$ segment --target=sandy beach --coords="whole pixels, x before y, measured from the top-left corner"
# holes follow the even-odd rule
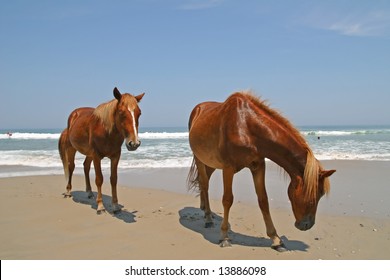
[[[331,178],[331,192],[329,196],[321,199],[315,226],[307,232],[301,232],[294,227],[294,220],[287,196],[288,181],[280,170],[271,163],[267,163],[267,185],[274,224],[289,250],[281,254],[271,249],[261,214],[256,204],[252,182],[246,170],[236,176],[234,183],[235,199],[230,216],[232,248],[222,248],[218,246],[220,224],[222,215],[220,173],[216,174],[211,183],[211,206],[216,218],[216,228],[204,229],[203,213],[199,208],[199,199],[194,192],[188,192],[185,180],[189,169],[136,169],[120,174],[118,190],[119,202],[123,207],[121,213],[115,215],[110,212],[111,190],[109,184],[109,176],[105,175],[103,192],[107,213],[97,216],[95,200],[86,198],[84,177],[77,175],[74,179],[73,197],[65,199],[62,195],[66,184],[63,176],[57,175],[0,178],[0,225],[0,259],[5,260],[79,260],[90,259],[113,260],[140,259],[151,260],[260,259],[275,260],[282,259],[311,260],[390,259],[390,162],[358,161],[324,161],[323,166],[338,170]]]

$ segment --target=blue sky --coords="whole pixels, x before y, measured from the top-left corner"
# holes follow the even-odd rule
[[[187,0],[144,0],[42,1],[0,0],[0,128],[65,128],[68,115],[76,107],[95,106],[112,98],[112,89],[117,86],[122,92],[138,93],[147,92],[141,104],[142,112],[140,126],[186,126],[190,112],[197,103],[208,100],[222,101],[234,91],[249,89],[268,100],[272,107],[279,110],[296,125],[390,125],[390,1],[342,1]]]

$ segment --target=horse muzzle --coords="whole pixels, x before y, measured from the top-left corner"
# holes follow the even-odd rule
[[[302,220],[298,221],[295,222],[295,227],[300,230],[303,231],[310,230],[308,229],[312,228],[315,223],[315,218],[313,216],[309,215],[307,216],[305,216]]]
[[[141,145],[141,141],[137,140],[139,141],[134,142],[132,141],[126,142],[126,147],[128,150],[129,151],[134,151]]]

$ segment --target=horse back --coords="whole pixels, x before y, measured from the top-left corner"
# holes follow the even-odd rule
[[[215,168],[222,169],[228,166],[239,170],[254,161],[255,148],[248,123],[253,111],[250,107],[250,102],[243,96],[239,94],[233,94],[224,103],[212,102],[207,102],[197,105],[191,113],[189,125],[190,126],[189,139],[191,148],[195,156],[204,163],[209,166]]]
[[[223,140],[234,140],[225,138],[228,137],[239,134],[238,130],[242,131],[246,129],[248,119],[249,119],[252,112],[250,108],[250,103],[245,97],[240,94],[232,94],[224,103],[216,102],[204,102],[197,105],[193,110],[190,116],[189,127],[190,135],[193,134],[194,136],[205,137],[223,137]]]
[[[78,108],[72,111],[68,118],[68,121],[67,126],[68,130],[72,128],[75,123],[79,122],[83,122],[89,121],[93,114],[94,108],[88,107],[80,107],[82,108]]]

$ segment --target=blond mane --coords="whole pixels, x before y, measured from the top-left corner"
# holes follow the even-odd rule
[[[114,99],[110,101],[99,105],[94,111],[94,116],[98,118],[102,123],[107,133],[111,133],[115,125],[115,113],[117,109],[118,101],[117,99]],[[131,108],[133,109],[138,106],[138,103],[136,99],[133,95],[126,93],[121,95],[120,104],[122,105],[126,108]]]
[[[112,132],[115,122],[115,118],[114,118],[117,105],[118,101],[117,99],[114,99],[110,101],[99,105],[94,111],[94,116],[98,118],[102,123],[105,129],[109,134]]]
[[[323,169],[320,163],[314,156],[311,150],[308,150],[307,157],[306,165],[305,167],[303,181],[304,179],[305,200],[310,201],[315,200],[318,196],[319,181],[319,177],[320,173]],[[330,183],[328,177],[325,177],[323,184],[323,190],[325,194],[328,194],[330,190]]]

